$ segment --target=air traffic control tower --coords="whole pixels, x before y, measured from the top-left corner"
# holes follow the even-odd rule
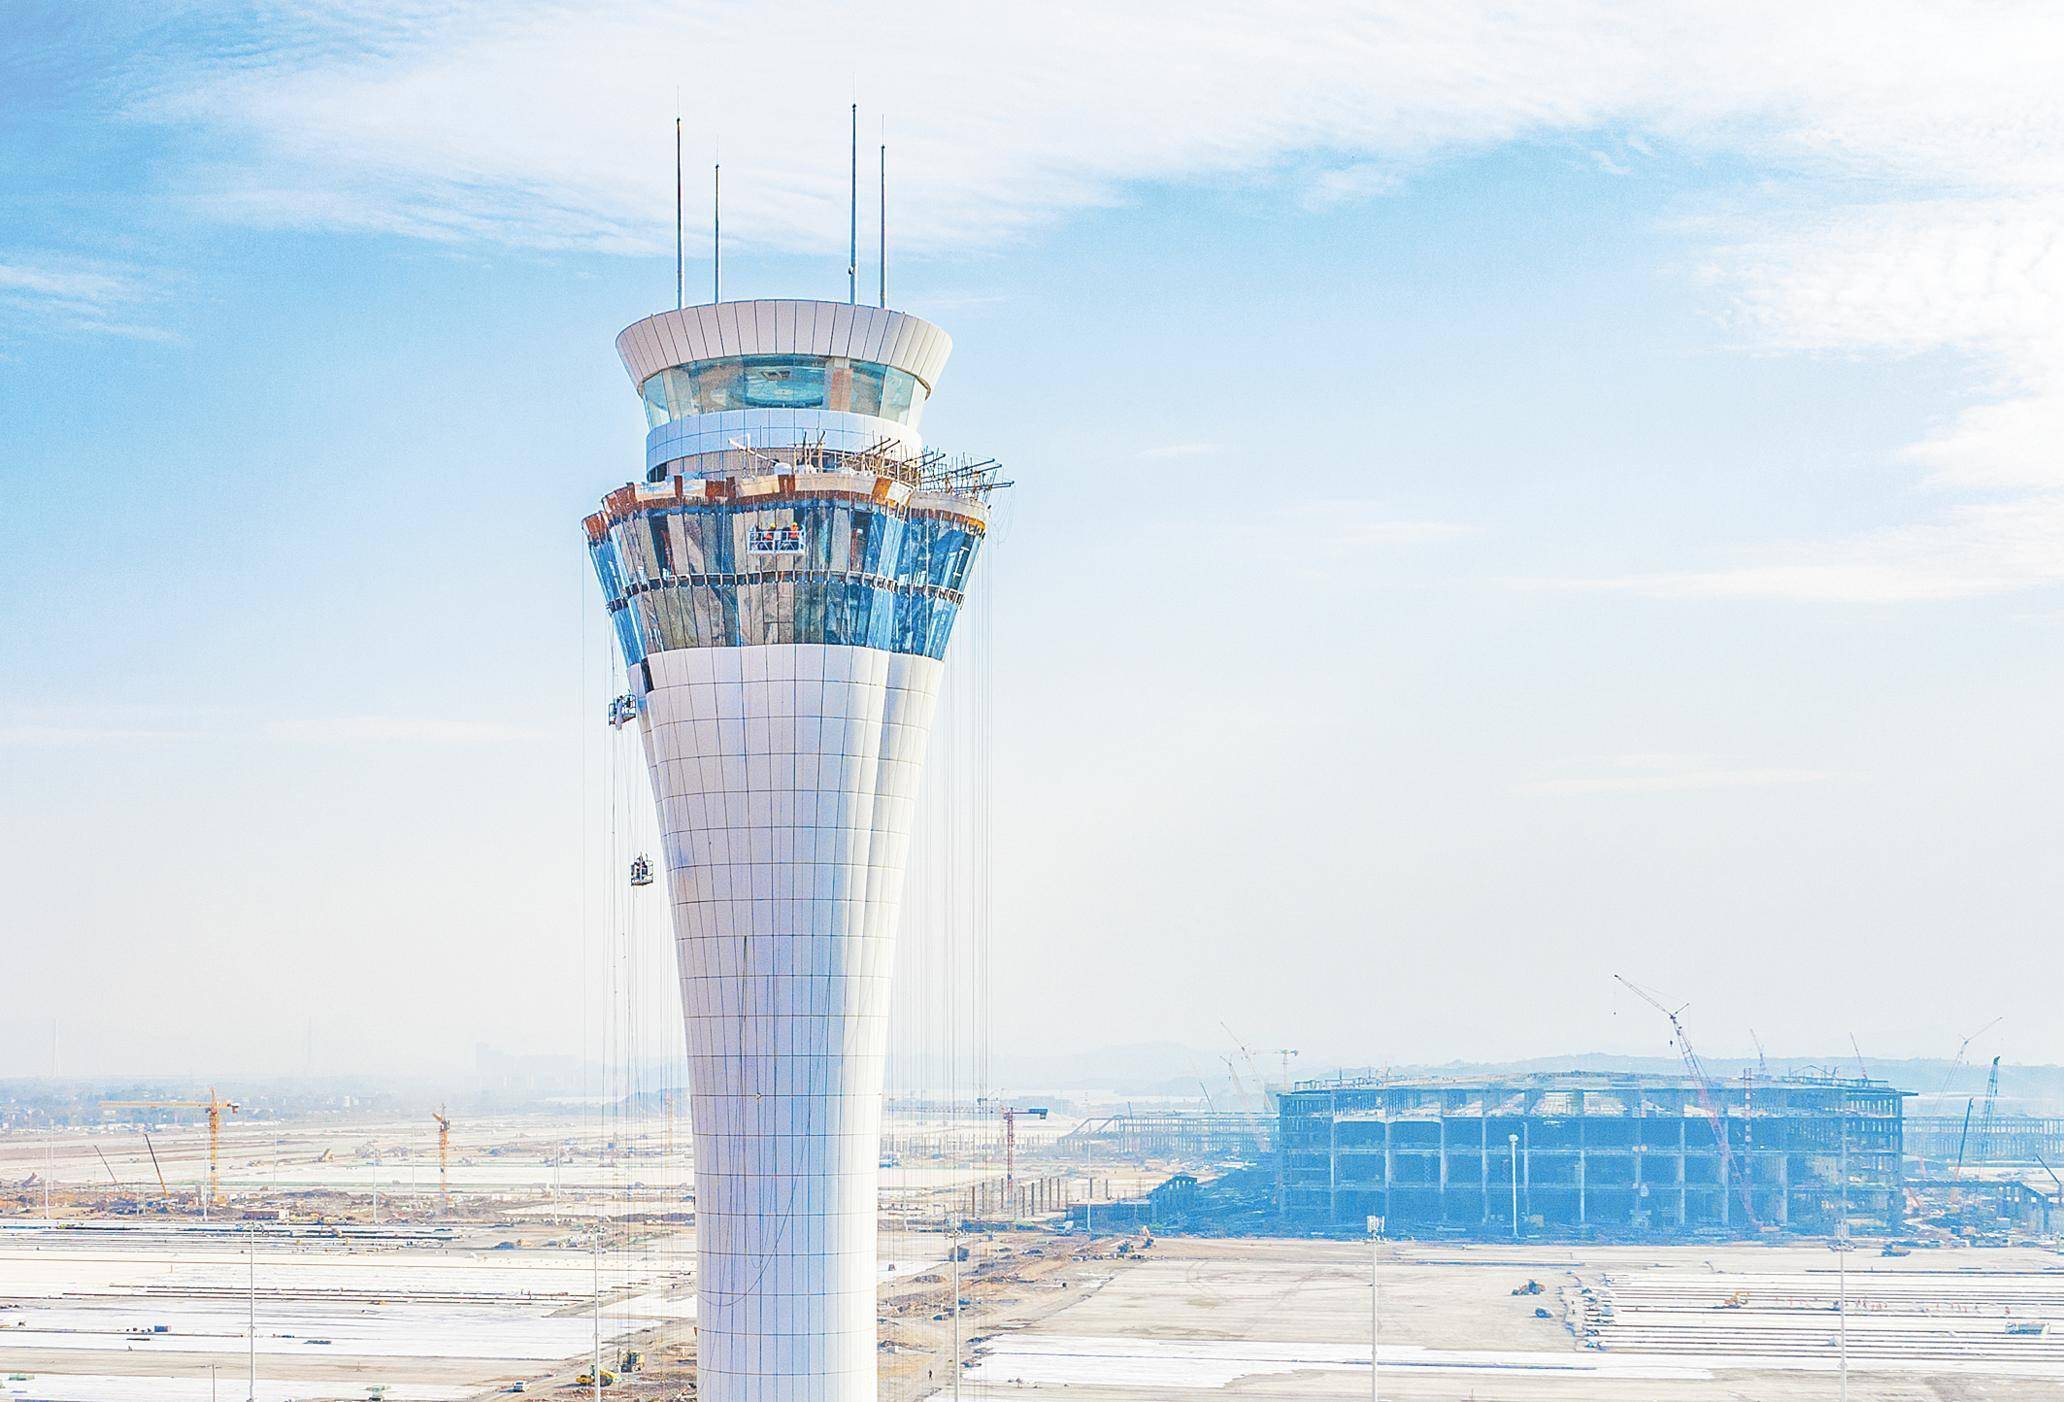
[[[659,812],[689,1052],[698,1246],[699,1396],[709,1402],[872,1402],[876,1397],[876,1228],[879,1137],[892,968],[908,847],[945,650],[984,531],[995,465],[950,461],[921,445],[919,420],[951,348],[945,332],[911,315],[847,303],[759,299],[671,310],[630,325],[616,343],[650,421],[643,480],[610,493],[584,526],[630,679],[609,719],[640,728]]]

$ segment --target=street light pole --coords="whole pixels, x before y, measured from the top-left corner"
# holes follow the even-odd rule
[[[1371,1243],[1370,1307],[1371,1381],[1370,1402],[1380,1402],[1380,1365],[1379,1352],[1380,1330],[1380,1253],[1384,1219],[1380,1216],[1369,1216],[1367,1222]]]
[[[1849,1395],[1846,1326],[1846,1257],[1848,1253],[1848,1241],[1847,1222],[1838,1225],[1837,1253],[1838,1257],[1838,1344],[1839,1392],[1840,1402],[1848,1402]]]
[[[255,1239],[252,1228],[247,1226],[246,1235],[249,1287],[247,1321],[247,1402],[256,1402],[255,1371],[255,1312],[256,1300],[255,1277]]]
[[[1508,1136],[1512,1213],[1512,1238],[1517,1241],[1520,1235],[1519,1190],[1519,1135],[1511,1132]]]
[[[1842,1121],[1841,1142],[1841,1166],[1842,1184],[1841,1219],[1837,1222],[1836,1243],[1838,1258],[1838,1358],[1840,1402],[1849,1402],[1846,1316],[1846,1260],[1849,1244],[1849,1184],[1847,1124],[1846,1118]]]

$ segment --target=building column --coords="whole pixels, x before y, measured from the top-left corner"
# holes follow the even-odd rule
[[[1641,1221],[1646,1215],[1645,1178],[1646,1126],[1642,1117],[1637,1117],[1635,1134],[1637,1142],[1631,1146],[1633,1167],[1633,1200],[1630,1212],[1630,1227],[1637,1224],[1646,1225]]]
[[[1581,1116],[1581,1096],[1579,1102],[1577,1166],[1578,1214],[1578,1225],[1580,1229],[1588,1225],[1587,1177],[1588,1149],[1587,1120]]]
[[[1716,1172],[1721,1182],[1719,1206],[1720,1210],[1720,1225],[1724,1228],[1731,1225],[1732,1175],[1733,1154],[1727,1119],[1724,1112],[1717,1112]]]
[[[1679,1137],[1676,1154],[1677,1196],[1677,1226],[1682,1230],[1688,1225],[1687,1125],[1681,1112],[1677,1118]]]
[[[1340,1153],[1338,1128],[1339,1122],[1337,1094],[1333,1098],[1332,1112],[1329,1118],[1329,1141],[1328,1154],[1329,1186],[1328,1217],[1337,1224],[1341,1217],[1339,1202]]]
[[[1490,1221],[1490,1173],[1488,1163],[1488,1117],[1487,1112],[1488,1096],[1480,1104],[1480,1135],[1481,1225],[1487,1227]]]
[[[1394,1163],[1392,1143],[1392,1123],[1387,1117],[1383,1122],[1383,1170],[1384,1174],[1381,1200],[1383,1208],[1383,1214],[1387,1224],[1392,1214],[1392,1186]]]
[[[1522,1215],[1529,1218],[1533,1215],[1531,1211],[1531,1174],[1530,1117],[1522,1119],[1521,1134],[1522,1186]]]
[[[1448,1204],[1448,1181],[1447,1134],[1448,1122],[1444,1106],[1439,1121],[1439,1158],[1437,1179],[1440,1206],[1438,1218],[1445,1223]]]

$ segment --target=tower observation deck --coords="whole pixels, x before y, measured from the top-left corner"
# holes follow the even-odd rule
[[[629,704],[612,710],[638,725],[657,803],[690,1060],[698,1259],[698,1395],[710,1402],[872,1402],[876,1395],[876,1221],[881,1105],[892,968],[909,840],[946,647],[986,527],[994,464],[949,460],[923,447],[918,422],[951,347],[945,332],[911,315],[843,303],[759,299],[672,310],[634,323],[616,341],[649,423],[643,478],[610,493],[584,526],[630,681]]]

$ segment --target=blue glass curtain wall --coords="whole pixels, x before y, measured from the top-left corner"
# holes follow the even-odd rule
[[[649,509],[612,524],[591,550],[627,662],[634,666],[650,652],[690,647],[812,642],[862,646],[937,658],[943,656],[982,534],[963,518],[907,511],[866,499],[818,497],[749,502],[686,503]]]

